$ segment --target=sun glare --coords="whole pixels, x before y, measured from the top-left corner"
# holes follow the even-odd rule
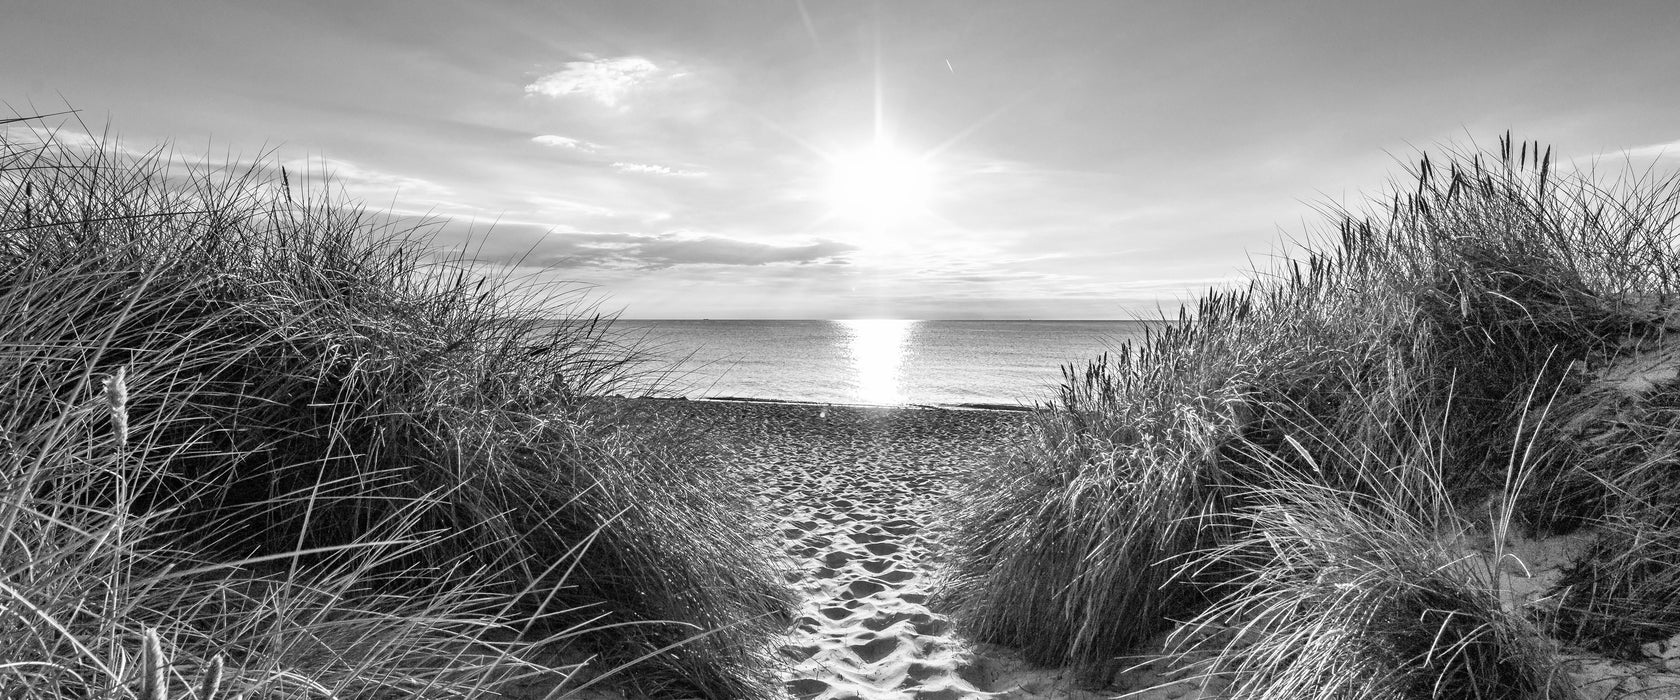
[[[933,179],[931,170],[925,158],[904,153],[886,144],[878,143],[870,148],[830,157],[829,203],[837,215],[868,223],[881,224],[899,221],[926,209]]]

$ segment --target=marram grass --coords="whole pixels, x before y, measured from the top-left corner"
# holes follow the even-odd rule
[[[1498,573],[1461,548],[1466,523],[1451,503],[1437,464],[1416,460],[1387,478],[1372,474],[1361,491],[1336,487],[1269,458],[1261,449],[1253,454],[1255,469],[1276,469],[1261,486],[1233,494],[1242,505],[1215,517],[1231,538],[1185,559],[1190,578],[1217,569],[1224,594],[1179,629],[1172,648],[1180,666],[1226,682],[1226,696],[1240,700],[1360,698],[1510,698],[1570,700],[1578,696],[1551,643],[1528,619],[1505,608]],[[1354,445],[1339,450],[1297,455],[1319,468],[1357,471],[1387,467]]]
[[[763,642],[785,624],[790,595],[773,566],[755,515],[695,432],[647,422],[599,396],[645,389],[635,350],[577,295],[537,308],[540,291],[476,277],[462,259],[427,247],[428,225],[377,214],[259,160],[241,167],[182,164],[163,149],[138,154],[112,142],[84,144],[23,119],[0,131],[0,604],[0,696],[184,697],[213,677],[225,697],[478,697],[521,678],[551,685],[627,665],[617,680],[648,696],[765,697],[775,692]]]
[[[1444,544],[1481,521],[1487,503],[1501,503],[1500,527],[1546,532],[1628,515],[1648,530],[1675,531],[1625,495],[1677,466],[1663,413],[1646,412],[1654,427],[1605,429],[1603,402],[1574,400],[1615,377],[1617,364],[1649,356],[1669,342],[1680,277],[1680,180],[1632,172],[1608,183],[1592,171],[1560,170],[1548,150],[1505,137],[1492,152],[1452,152],[1444,161],[1426,156],[1390,194],[1366,212],[1331,210],[1330,234],[1310,240],[1303,256],[1256,275],[1244,289],[1214,291],[1149,336],[1066,374],[1060,400],[1045,408],[1020,448],[976,476],[950,502],[949,577],[938,598],[978,640],[1017,646],[1039,663],[1077,665],[1098,677],[1161,632],[1220,611],[1245,614],[1285,640],[1223,660],[1242,671],[1242,697],[1329,697],[1307,687],[1335,687],[1337,697],[1567,697],[1570,691],[1540,670],[1555,664],[1552,625],[1529,625],[1526,611],[1501,609],[1497,588]],[[1607,609],[1670,613],[1655,597],[1673,575],[1650,576],[1637,558],[1602,562],[1624,586],[1572,592],[1562,620],[1594,635]],[[1673,382],[1644,390],[1647,403],[1663,404]],[[1595,445],[1585,461],[1558,435]],[[1616,630],[1653,629],[1629,620],[1608,625]]]

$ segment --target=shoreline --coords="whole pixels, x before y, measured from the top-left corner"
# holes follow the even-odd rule
[[[1018,413],[1030,413],[1037,411],[1038,407],[1014,404],[979,402],[945,403],[865,404],[803,400],[729,396],[708,396],[704,397],[641,397],[641,400],[690,402],[697,403],[723,403],[853,408],[858,409],[925,410],[976,411],[994,411]]]

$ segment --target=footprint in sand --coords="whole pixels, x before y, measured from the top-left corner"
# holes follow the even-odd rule
[[[878,556],[885,556],[894,554],[900,551],[901,547],[896,543],[888,541],[878,541],[870,543],[864,545],[864,549],[871,554]]]
[[[878,581],[889,585],[903,583],[911,580],[916,577],[914,573],[906,570],[890,570],[873,577]]]
[[[889,559],[869,559],[859,562],[860,567],[872,574],[879,574],[893,568],[897,563]]]
[[[856,642],[848,645],[849,650],[864,664],[874,664],[897,652],[906,641],[896,637],[887,636],[874,638],[868,641]]]

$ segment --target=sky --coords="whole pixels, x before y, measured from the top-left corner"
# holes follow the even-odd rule
[[[369,207],[440,218],[435,244],[469,251],[488,274],[588,285],[604,307],[632,318],[1156,318],[1209,287],[1234,280],[1324,226],[1326,207],[1362,207],[1423,151],[1493,146],[1503,132],[1546,143],[1569,161],[1680,164],[1680,4],[1670,0],[1580,3],[1530,0],[1217,2],[1001,0],[334,1],[326,2],[10,0],[0,30],[0,97],[9,112],[40,113],[74,107],[83,123],[141,149],[162,143],[209,160],[268,157],[296,172],[323,173]]]

